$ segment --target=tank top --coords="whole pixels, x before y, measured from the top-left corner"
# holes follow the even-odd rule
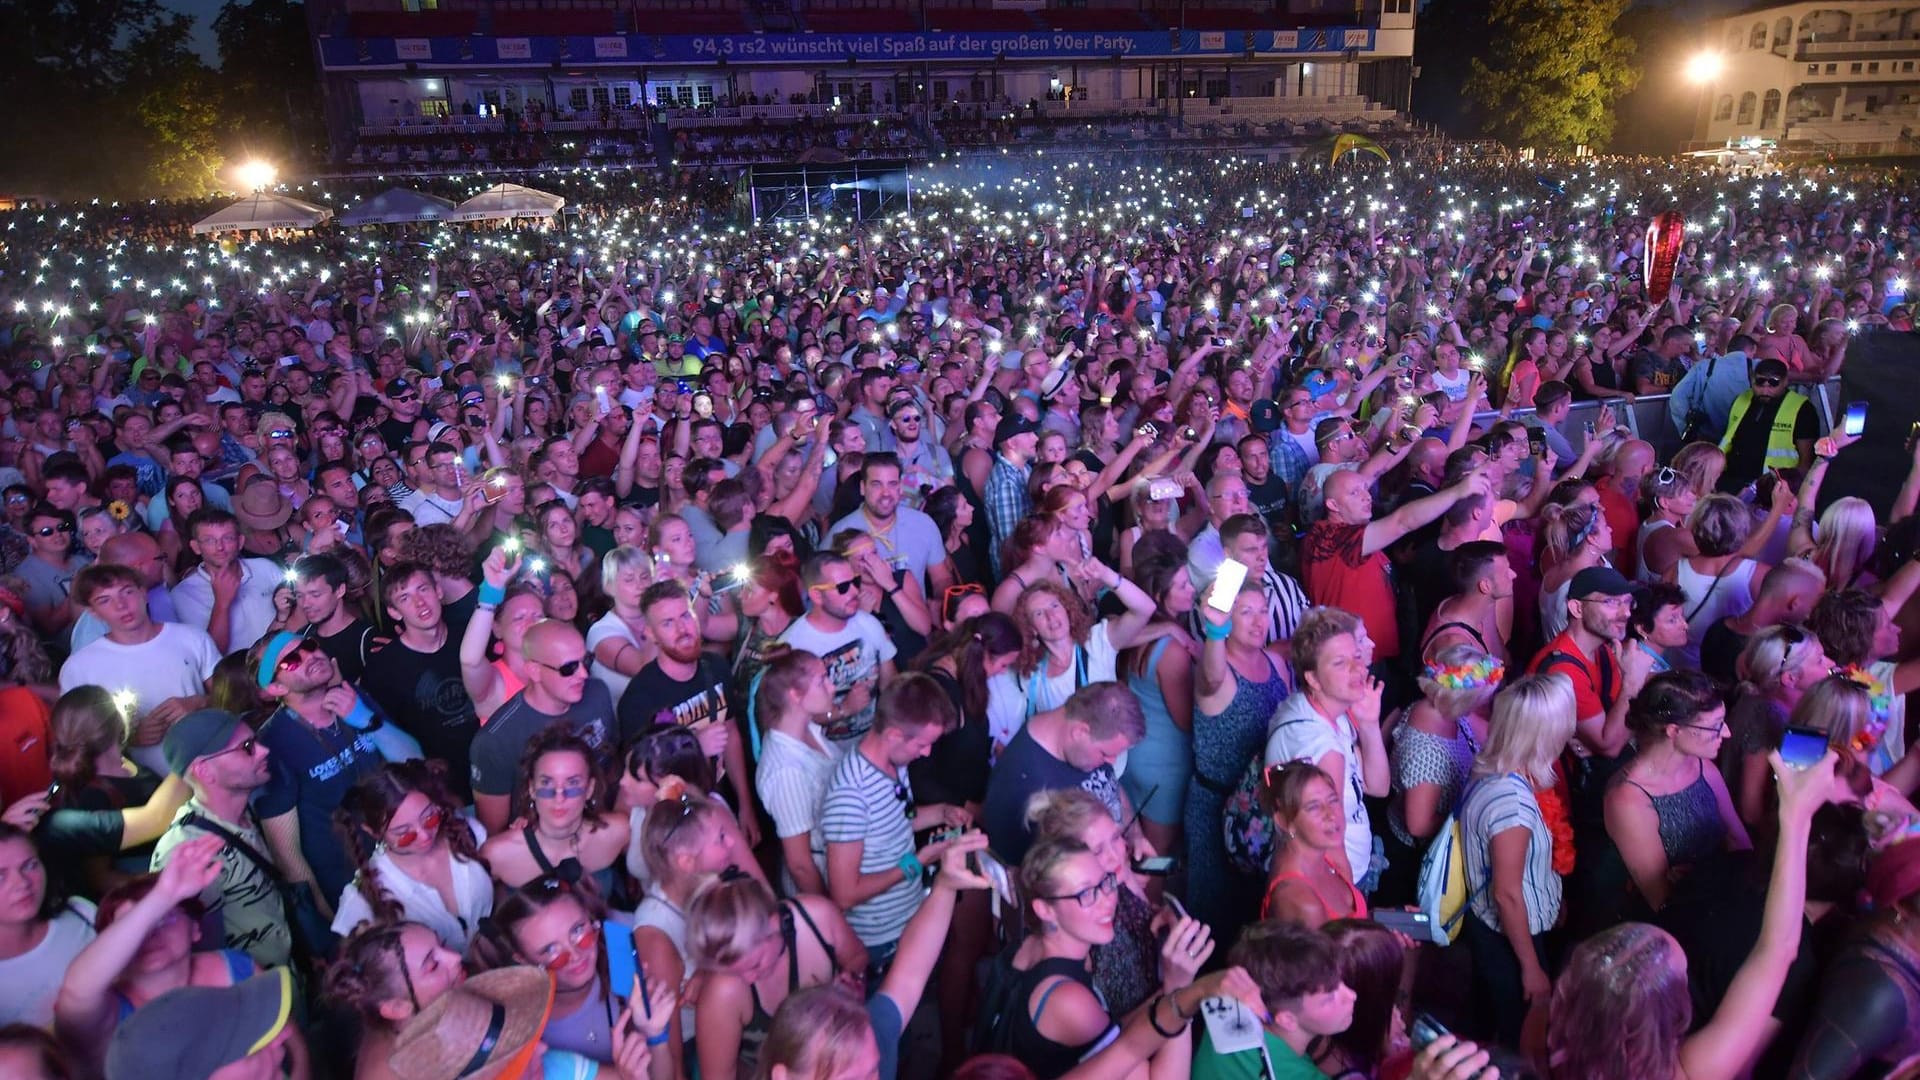
[[[1264,894],[1261,906],[1261,919],[1269,918],[1274,893],[1281,884],[1296,880],[1303,882],[1325,908],[1325,902],[1318,888],[1301,873],[1296,871],[1273,878]],[[1368,917],[1368,907],[1366,899],[1357,886],[1340,875],[1328,859],[1328,867],[1333,870],[1335,876],[1349,891],[1353,907],[1349,918],[1364,919]]]
[[[540,846],[535,826],[530,823],[522,827],[523,838],[530,854],[544,875],[556,875],[569,881],[590,880],[603,900],[611,907],[619,908],[624,906],[624,896],[616,895],[618,884],[612,863],[596,871],[587,872],[576,856],[568,856],[556,864],[550,861]]]
[[[790,899],[781,902],[779,911],[780,929],[788,960],[787,988],[789,996],[800,989],[800,964],[797,947],[798,938],[795,916],[805,923],[812,936],[828,957],[833,976],[837,977],[842,971],[838,957],[802,904]],[[773,1021],[773,1014],[764,1007],[756,985],[749,985],[753,1013],[741,1032],[738,1054],[739,1076],[750,1076],[755,1074],[761,1050]]]
[[[1662,580],[1662,576],[1650,570],[1647,565],[1646,552],[1647,543],[1654,534],[1664,529],[1674,527],[1674,523],[1656,518],[1642,523],[1637,533],[1635,546],[1636,568],[1635,578],[1639,581],[1653,583]]]
[[[1112,1026],[1088,1044],[1071,1046],[1053,1041],[1037,1027],[1054,993],[1069,981],[1081,984],[1098,998],[1099,993],[1084,962],[1062,957],[1045,958],[1023,971],[1011,964],[1020,944],[1009,945],[996,961],[988,979],[979,1017],[982,1038],[975,1040],[981,1051],[1011,1054],[1025,1064],[1039,1080],[1053,1080],[1070,1071],[1088,1055],[1114,1039],[1118,1029]],[[1035,1001],[1034,991],[1045,984],[1047,988]]]
[[[1685,612],[1688,625],[1688,642],[1681,652],[1685,661],[1674,666],[1698,669],[1701,644],[1708,629],[1721,618],[1743,614],[1752,606],[1751,578],[1758,563],[1750,559],[1740,559],[1719,575],[1701,573],[1693,568],[1688,559],[1683,558],[1676,565],[1676,580],[1686,596]]]
[[[1670,867],[1691,865],[1721,849],[1726,838],[1726,825],[1720,813],[1718,801],[1705,775],[1704,762],[1700,762],[1700,772],[1694,781],[1680,791],[1664,795],[1654,795],[1623,773],[1621,779],[1647,795],[1657,815],[1659,838]]]

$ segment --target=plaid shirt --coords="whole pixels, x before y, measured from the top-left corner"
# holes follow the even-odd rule
[[[1267,435],[1271,470],[1273,474],[1281,479],[1290,493],[1296,491],[1308,471],[1316,463],[1282,428]]]
[[[995,578],[1001,573],[1000,550],[1003,543],[1022,519],[1032,512],[1026,489],[1031,466],[1014,464],[996,453],[986,485],[983,499],[991,540],[989,555]]]

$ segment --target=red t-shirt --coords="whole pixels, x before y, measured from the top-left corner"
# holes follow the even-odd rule
[[[618,449],[608,446],[603,439],[594,438],[579,455],[579,475],[584,478],[603,477],[611,477],[617,469],[620,453]]]
[[[1307,532],[1301,552],[1302,583],[1309,599],[1316,605],[1337,607],[1360,617],[1374,645],[1376,660],[1397,657],[1400,643],[1395,599],[1389,572],[1389,563],[1383,551],[1364,554],[1365,524],[1341,524],[1322,519]]]
[[[1617,699],[1621,689],[1621,674],[1620,663],[1613,647],[1604,645],[1598,658],[1588,658],[1567,630],[1552,640],[1534,658],[1528,669],[1530,673],[1561,673],[1571,680],[1576,697],[1576,719],[1583,720],[1604,713],[1609,703]]]
[[[0,690],[0,752],[0,800],[5,806],[36,792],[44,792],[52,781],[48,760],[50,745],[49,725],[50,709],[38,696],[23,686]]]
[[[1616,489],[1614,476],[1602,477],[1595,485],[1600,507],[1614,541],[1614,547],[1608,561],[1631,580],[1638,571],[1636,538],[1641,522],[1638,510],[1633,501]]]

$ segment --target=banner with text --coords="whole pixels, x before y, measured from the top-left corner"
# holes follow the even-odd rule
[[[817,64],[853,61],[896,62],[1076,60],[1290,54],[1365,53],[1374,49],[1374,29],[1362,27],[1325,27],[1312,29],[1240,31],[993,32],[959,33],[642,35],[517,37],[378,37],[326,36],[321,39],[322,60],[327,69],[383,68],[415,64],[450,66],[566,64]]]

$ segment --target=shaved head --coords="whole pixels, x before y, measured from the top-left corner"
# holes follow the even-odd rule
[[[170,565],[157,541],[147,533],[132,532],[113,536],[103,543],[99,561],[104,564],[124,566],[136,570],[149,587],[168,584]]]
[[[527,629],[524,641],[523,650],[527,656],[541,663],[565,662],[584,648],[584,639],[577,629],[565,622],[552,619],[543,619]]]

